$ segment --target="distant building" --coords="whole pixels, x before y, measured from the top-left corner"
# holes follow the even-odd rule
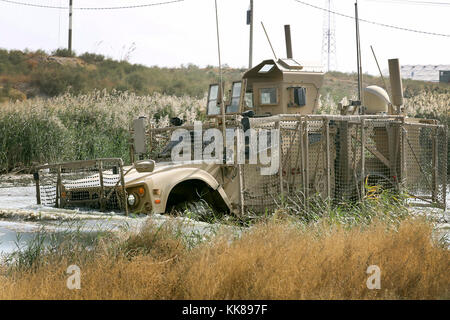
[[[442,70],[440,71],[439,82],[446,83],[450,83],[450,68],[446,70]]]
[[[402,78],[406,79],[410,79],[423,81],[440,82],[450,82],[450,65],[405,65],[401,67],[401,72]]]

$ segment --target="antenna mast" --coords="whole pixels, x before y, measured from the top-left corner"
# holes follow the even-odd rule
[[[270,41],[269,37],[264,26],[263,22],[261,20],[261,24],[264,31],[267,39],[272,51],[276,61],[277,60],[278,60],[272,45]]]
[[[253,0],[250,0],[250,8],[247,12],[247,24],[250,25],[250,29],[249,46],[249,69],[253,68],[252,67],[253,39]]]
[[[386,82],[383,75],[380,67],[375,53],[372,44],[370,47],[371,49],[376,63],[380,74],[380,76],[382,80],[384,85],[384,89],[387,91],[388,90],[387,87]]]
[[[217,0],[215,0],[215,8],[216,20],[217,42],[218,51],[219,67],[219,78],[218,103],[220,107],[222,119],[222,133],[224,141],[223,142],[225,147],[226,145],[226,134],[225,113],[225,107],[223,101],[223,90],[222,73],[221,60],[220,47],[219,26],[218,17]]]
[[[355,5],[355,13],[356,33],[356,37],[357,57],[357,63],[358,83],[358,99],[362,105],[362,76],[361,55],[360,40],[359,25],[358,8],[358,4],[356,0]]]

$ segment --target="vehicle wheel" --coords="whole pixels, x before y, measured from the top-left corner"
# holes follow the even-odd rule
[[[173,208],[172,212],[175,212],[175,214],[183,216],[197,220],[211,223],[220,216],[208,203],[208,202],[202,199],[197,200],[185,202],[178,204]]]

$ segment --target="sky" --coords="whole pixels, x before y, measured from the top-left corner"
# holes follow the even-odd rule
[[[186,0],[182,2],[144,8],[113,10],[73,10],[73,48],[77,54],[88,52],[102,54],[115,59],[127,58],[130,62],[151,66],[177,67],[191,63],[201,66],[218,65],[215,6],[215,0]],[[303,65],[321,65],[324,11],[304,5],[293,0],[254,0],[254,45],[253,65],[265,59],[272,59],[273,55],[261,25],[263,22],[278,58],[286,57],[284,34],[284,24],[291,24],[293,57]],[[370,46],[373,46],[382,70],[387,69],[387,59],[399,57],[401,65],[432,64],[450,64],[450,37],[441,37],[408,32],[361,22],[360,27],[363,72],[379,74]],[[32,7],[8,3],[0,0],[0,49],[41,49],[50,52],[59,47],[67,47],[68,10]],[[447,5],[420,5],[412,2],[375,0],[359,0],[359,18],[406,28],[450,35],[450,0]],[[250,0],[217,0],[221,55],[222,63],[232,67],[248,67],[249,43],[249,27],[246,23],[246,14]],[[336,71],[354,72],[356,68],[355,20],[335,15],[336,55]],[[105,7],[143,4],[168,1],[164,0],[73,0],[74,7]],[[332,0],[332,9],[337,12],[354,16],[354,0]],[[50,6],[67,7],[70,0],[14,0],[18,2]],[[325,0],[301,0],[320,7],[325,7]]]

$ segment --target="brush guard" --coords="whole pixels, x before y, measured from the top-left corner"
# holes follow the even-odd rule
[[[119,158],[102,158],[100,159],[68,162],[38,166],[34,168],[34,178],[36,186],[36,196],[37,204],[59,208],[74,207],[85,207],[103,210],[119,210],[124,211],[128,215],[127,197],[125,187],[123,167],[123,161]]]

